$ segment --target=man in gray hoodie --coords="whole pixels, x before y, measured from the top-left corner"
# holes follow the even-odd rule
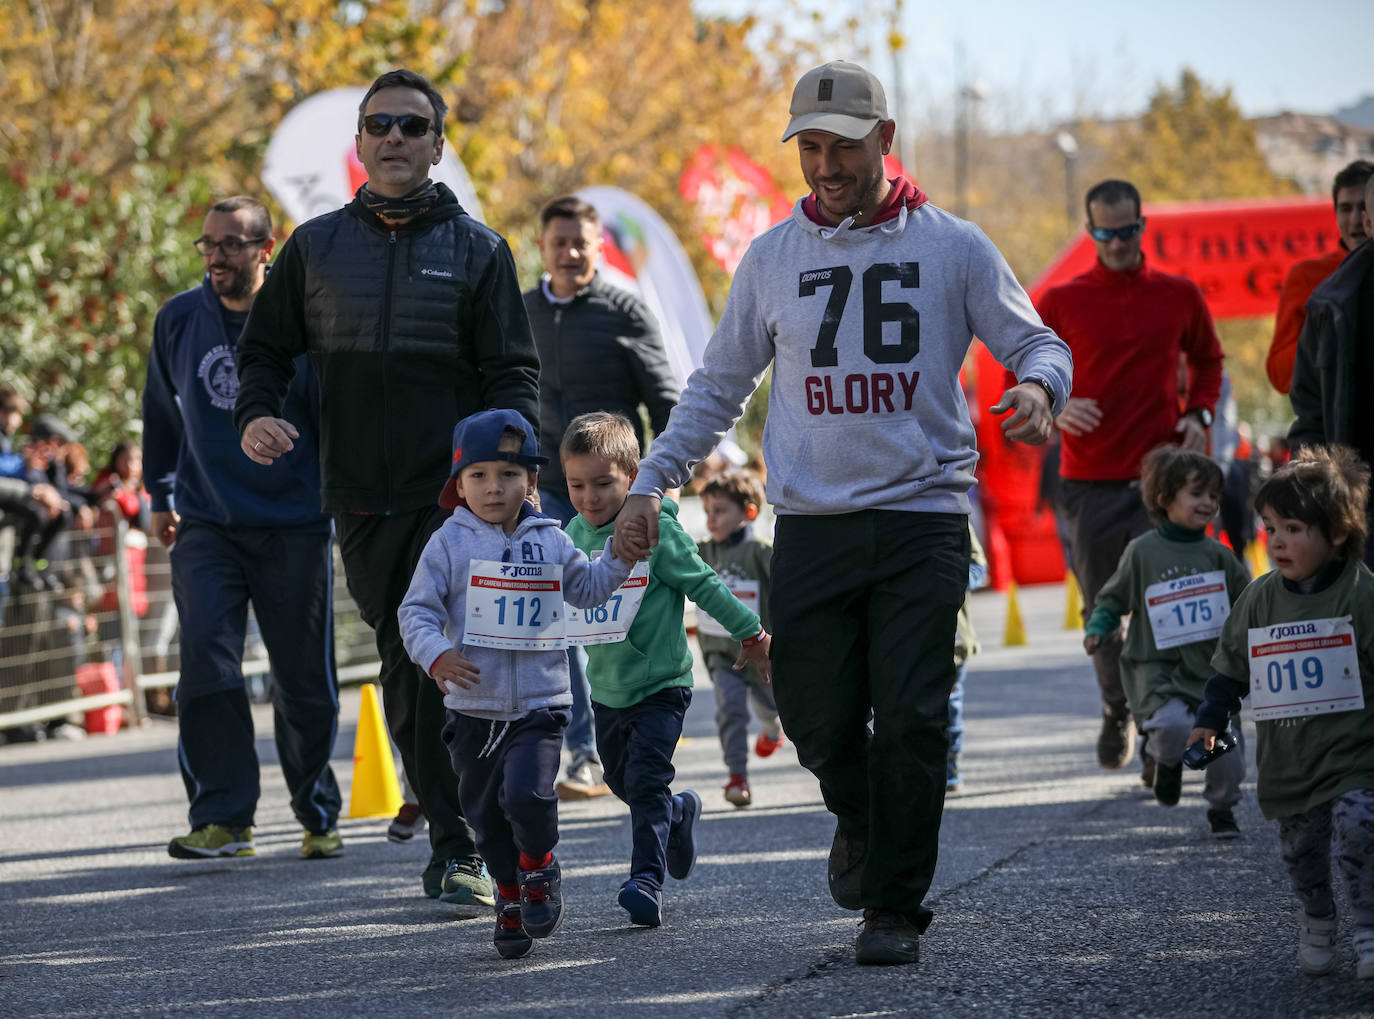
[[[880,81],[859,65],[834,61],[803,74],[794,91],[785,141],[795,136],[810,195],[798,201],[791,217],[755,239],[737,271],[721,322],[667,429],[644,460],[616,529],[617,555],[642,558],[656,541],[659,502],[665,490],[681,484],[738,417],[770,364],[774,367],[764,444],[769,498],[778,515],[770,608],[776,629],[772,651],[775,694],[783,725],[838,821],[828,869],[831,895],[841,907],[865,910],[856,956],[860,964],[912,963],[932,914],[923,904],[935,867],[945,786],[947,700],[955,679],[952,642],[969,571],[968,490],[974,483],[975,435],[957,375],[975,333],[1019,380],[989,412],[1013,412],[1001,425],[1008,440],[1044,443],[1071,390],[1071,360],[1067,346],[1045,327],[999,252],[978,228],[935,207],[910,180],[885,178],[883,162],[895,132]]]

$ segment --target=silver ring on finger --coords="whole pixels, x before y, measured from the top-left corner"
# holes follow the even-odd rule
[[[258,452],[260,449],[262,444],[261,440],[255,441],[254,452]]]

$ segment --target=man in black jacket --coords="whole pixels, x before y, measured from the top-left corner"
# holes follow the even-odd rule
[[[657,323],[640,298],[608,283],[597,271],[602,248],[602,225],[596,209],[584,200],[569,195],[552,201],[541,211],[540,249],[546,271],[539,284],[522,295],[540,356],[540,453],[550,461],[538,474],[542,511],[567,524],[574,515],[559,457],[561,438],[572,419],[585,412],[604,411],[620,414],[633,423],[643,452],[646,448],[639,408],[645,406],[654,435],[663,432],[681,388],[670,366]],[[589,690],[581,667],[582,655],[574,648],[569,655],[573,700],[572,718],[564,736],[570,759],[565,779],[556,786],[561,799],[574,799],[610,794],[599,774]]]
[[[279,415],[296,354],[309,352],[320,383],[322,499],[334,517],[349,587],[364,620],[376,631],[387,725],[429,825],[432,855],[422,880],[427,895],[470,908],[494,905],[490,883],[462,812],[449,757],[440,737],[445,712],[438,687],[404,652],[396,614],[426,540],[448,515],[436,502],[449,474],[452,432],[459,419],[488,408],[510,408],[535,422],[538,411],[538,362],[509,249],[503,238],[466,215],[449,189],[428,179],[429,168],[441,159],[446,104],[424,77],[398,69],[376,79],[361,103],[355,147],[369,178],[346,207],[302,224],[287,241],[253,307],[238,349],[240,390],[234,414],[245,455],[266,466],[291,448],[298,432]]]
[[[1374,407],[1367,398],[1374,385],[1374,231],[1374,176],[1365,185],[1364,229],[1368,238],[1347,255],[1338,268],[1316,287],[1306,305],[1306,317],[1299,341],[1289,396],[1296,417],[1288,437],[1295,450],[1301,446],[1338,443],[1353,447],[1367,463],[1374,463]],[[1374,542],[1366,552],[1365,563],[1374,569]],[[1374,497],[1369,508],[1370,522],[1374,526]]]

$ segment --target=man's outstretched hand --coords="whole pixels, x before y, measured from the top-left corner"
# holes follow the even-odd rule
[[[998,415],[1010,410],[1014,411],[1000,426],[1007,439],[1039,446],[1047,441],[1053,429],[1054,422],[1048,397],[1044,390],[1038,383],[1030,382],[1016,385],[1005,391],[997,404],[989,409],[991,414]]]
[[[632,494],[628,496],[617,518],[612,547],[614,556],[627,564],[647,559],[657,545],[659,536],[658,527],[661,500],[656,497]]]

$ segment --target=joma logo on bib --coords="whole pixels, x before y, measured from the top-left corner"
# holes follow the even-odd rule
[[[1317,633],[1317,626],[1310,624],[1287,625],[1277,626],[1268,628],[1268,635],[1270,639],[1274,639],[1298,636],[1311,635]]]
[[[531,576],[542,576],[542,566],[524,566],[508,564],[502,564],[500,570],[501,575],[510,577]]]

